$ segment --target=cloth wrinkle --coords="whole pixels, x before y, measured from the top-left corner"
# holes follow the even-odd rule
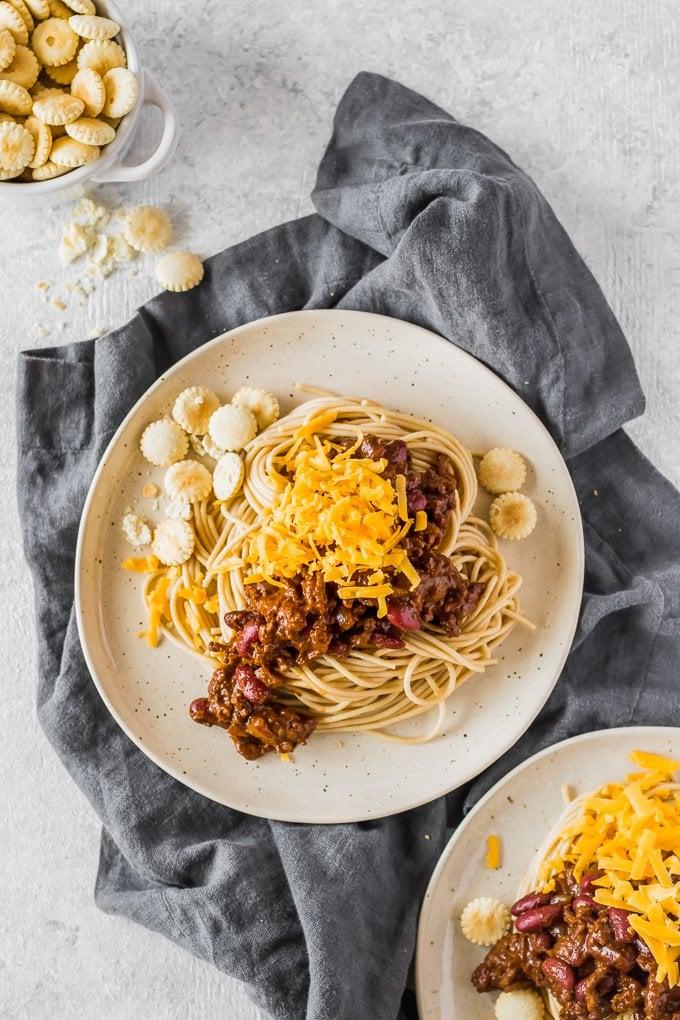
[[[565,435],[568,427],[565,400],[566,381],[567,371],[565,354],[559,331],[554,321],[548,304],[545,299],[530,261],[527,245],[527,225],[524,209],[515,201],[515,197],[511,192],[511,197],[515,204],[522,222],[523,234],[523,248],[526,266],[530,279],[543,308],[562,363],[562,372],[559,380],[560,386],[560,416],[563,430]]]
[[[381,227],[383,238],[386,246],[389,250],[393,243],[391,234],[387,226],[387,222],[383,213],[382,201],[383,197],[383,190],[379,187],[375,191],[376,214],[379,223]]]

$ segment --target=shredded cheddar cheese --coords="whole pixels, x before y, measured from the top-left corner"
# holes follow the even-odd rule
[[[406,522],[409,518],[408,516],[406,490],[406,482],[404,474],[398,474],[395,480],[395,485],[397,496],[397,503],[399,516],[401,520]]]
[[[501,852],[499,835],[492,834],[487,837],[486,867],[490,869],[499,869],[501,861]]]
[[[250,584],[265,580],[276,585],[300,573],[320,572],[324,581],[338,583],[338,594],[341,599],[370,598],[378,600],[378,616],[384,616],[387,611],[385,600],[394,590],[387,568],[393,567],[404,575],[412,589],[419,585],[420,576],[399,544],[414,524],[408,513],[405,475],[397,475],[393,483],[383,476],[388,461],[351,456],[359,449],[363,435],[348,450],[319,435],[319,430],[333,423],[335,415],[327,412],[302,425],[285,456],[276,459],[268,478],[277,493],[263,525],[251,535],[247,560],[253,571],[244,581]],[[425,514],[416,521],[421,529],[428,524]]]
[[[207,599],[207,592],[205,588],[194,584],[191,588],[180,588],[178,591],[178,596],[184,599],[200,605],[205,604]]]
[[[572,865],[576,881],[595,868],[603,873],[596,881],[595,900],[604,906],[629,911],[629,925],[647,944],[657,964],[656,980],[660,982],[666,977],[671,988],[680,983],[680,860],[676,854],[680,843],[680,791],[672,776],[680,767],[680,762],[642,751],[632,751],[630,759],[645,771],[628,776],[625,782],[606,784],[594,795],[582,799],[580,813],[562,831],[557,849],[543,864],[540,875],[540,887],[547,892],[554,888],[553,876]]]
[[[148,594],[146,599],[149,612],[149,629],[140,636],[145,636],[150,647],[157,647],[159,638],[158,631],[163,617],[168,620],[170,619],[170,611],[167,596],[167,592],[172,580],[169,576],[162,576],[158,581],[154,589]]]
[[[639,751],[632,751],[629,757],[630,761],[642,768],[651,772],[660,772],[667,776],[672,775],[680,769],[680,760],[672,760],[649,752]]]
[[[160,562],[157,557],[153,555],[139,558],[127,558],[122,563],[122,567],[129,571],[145,573],[153,573],[161,569]]]

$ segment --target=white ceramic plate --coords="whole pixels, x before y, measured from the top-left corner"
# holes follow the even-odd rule
[[[468,942],[462,934],[458,920],[467,902],[479,896],[492,896],[510,905],[515,899],[518,886],[538,848],[564,808],[561,786],[567,783],[577,795],[611,780],[616,780],[635,770],[627,758],[632,749],[648,750],[677,759],[680,755],[680,729],[668,727],[628,727],[591,732],[553,745],[519,765],[485,795],[454,834],[443,853],[429,883],[420,916],[416,956],[417,997],[420,1020],[479,1020],[492,1016],[496,995],[476,992],[469,978],[487,951]],[[491,832],[501,836],[502,866],[496,871],[485,866],[486,839]]]
[[[331,823],[385,816],[436,798],[473,777],[510,747],[527,728],[552,690],[570,646],[579,611],[583,571],[583,541],[578,504],[566,466],[547,431],[516,394],[483,365],[437,335],[405,322],[367,313],[327,310],[288,313],[245,325],[211,341],[173,367],[137,403],[116,433],[93,480],[81,523],[76,562],[76,602],[79,631],[88,665],[105,704],[132,740],[163,769],[200,793],[244,812],[283,820]],[[143,508],[141,485],[150,479],[160,486],[164,472],[144,463],[137,447],[144,425],[170,410],[176,394],[189,385],[206,385],[226,400],[243,384],[274,390],[285,412],[307,397],[294,384],[307,383],[348,395],[364,396],[433,421],[452,432],[475,451],[501,445],[519,449],[528,461],[527,491],[538,507],[539,521],[533,536],[520,543],[504,543],[507,560],[523,575],[522,608],[538,626],[533,634],[519,626],[499,650],[500,661],[484,675],[469,681],[451,700],[446,733],[427,745],[403,746],[368,735],[317,735],[286,764],[273,754],[251,764],[237,756],[225,732],[196,725],[187,714],[191,699],[205,694],[208,677],[198,662],[167,642],[154,651],[136,636],[145,624],[139,591],[141,577],[121,570],[120,563],[130,552],[120,529],[126,507]],[[479,511],[485,514],[489,498],[480,494]]]

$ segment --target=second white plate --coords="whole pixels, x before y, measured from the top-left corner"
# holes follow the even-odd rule
[[[475,897],[490,896],[510,905],[517,897],[518,886],[544,839],[564,808],[561,787],[567,783],[577,796],[610,780],[620,780],[634,768],[627,759],[631,750],[640,749],[680,758],[680,729],[667,727],[626,727],[583,734],[547,748],[513,770],[480,801],[451,838],[433,874],[421,909],[416,956],[417,997],[420,1020],[484,1020],[493,1015],[494,994],[476,992],[469,977],[487,951],[468,942],[461,932],[459,918],[465,905]],[[492,833],[499,835],[502,846],[502,865],[497,871],[485,867],[486,839]]]

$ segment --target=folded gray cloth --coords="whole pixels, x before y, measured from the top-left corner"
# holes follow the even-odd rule
[[[447,830],[509,766],[555,740],[587,729],[632,723],[667,723],[675,717],[677,664],[680,660],[678,495],[633,446],[619,426],[642,410],[643,399],[626,342],[600,290],[535,185],[501,150],[418,95],[380,76],[359,74],[342,99],[313,195],[319,214],[278,227],[207,260],[204,283],[185,295],[162,294],[145,305],[128,325],[96,341],[23,354],[19,371],[20,505],[27,559],[35,581],[39,658],[38,712],[48,738],[103,822],[96,900],[101,909],[133,918],[245,983],[253,999],[280,1020],[393,1020],[398,1014],[413,950],[419,903]],[[461,792],[400,816],[356,825],[310,826],[268,822],[222,807],[183,787],[152,764],[124,735],[101,702],[83,660],[74,618],[73,565],[78,522],[90,480],[111,435],[129,408],[163,370],[206,340],[250,320],[287,310],[333,306],[381,312],[429,327],[490,365],[538,412],[568,459],[583,511],[587,552],[584,606],[575,645],[553,695],[529,733],[505,757]]]

